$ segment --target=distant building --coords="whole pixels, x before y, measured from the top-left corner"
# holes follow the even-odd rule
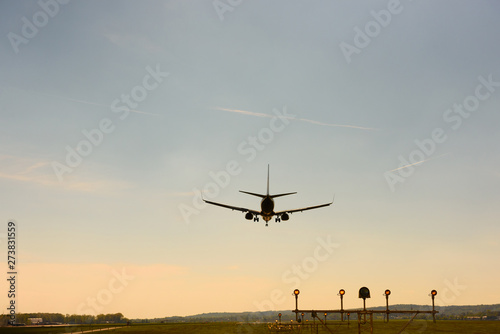
[[[43,323],[43,319],[41,318],[28,318],[29,323],[32,325],[38,325],[42,323]]]

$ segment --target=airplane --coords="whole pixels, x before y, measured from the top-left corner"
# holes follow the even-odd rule
[[[202,198],[206,203],[227,208],[233,210],[237,210],[242,212],[246,212],[245,217],[248,221],[254,219],[254,223],[259,221],[259,215],[263,218],[267,226],[272,217],[276,215],[275,222],[281,222],[281,220],[285,221],[289,220],[289,214],[328,206],[332,204],[333,200],[329,203],[302,208],[275,212],[274,209],[274,198],[298,193],[296,192],[285,193],[273,195],[269,195],[269,166],[268,164],[267,187],[267,194],[265,195],[244,191],[240,191],[240,192],[262,198],[261,205],[261,211],[253,210],[241,207],[232,206],[211,201],[206,200]]]

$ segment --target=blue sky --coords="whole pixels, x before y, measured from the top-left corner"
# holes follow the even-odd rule
[[[498,189],[500,184],[498,134],[500,95],[498,4],[494,1],[465,2],[395,1],[350,2],[290,1],[70,1],[9,1],[0,3],[0,69],[0,175],[3,230],[12,219],[19,227],[19,312],[104,313],[122,312],[127,317],[155,317],[217,311],[255,311],[267,309],[293,309],[292,289],[301,288],[301,306],[312,308],[338,308],[336,292],[343,287],[346,291],[345,307],[360,307],[356,294],[361,285],[372,289],[371,305],[384,305],[383,290],[392,289],[391,302],[429,304],[428,291],[438,289],[439,305],[499,303],[500,295],[490,288],[498,281]],[[245,220],[243,213],[196,204],[199,191],[215,201],[258,209],[260,200],[237,191],[265,192],[268,163],[271,175],[270,192],[298,191],[297,195],[276,199],[277,211],[327,202],[335,195],[334,206],[292,215],[288,222],[264,224]],[[226,175],[228,163],[237,167],[218,186],[211,175]],[[0,230],[1,247],[6,251],[5,235]]]

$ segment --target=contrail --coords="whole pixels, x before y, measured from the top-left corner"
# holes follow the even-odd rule
[[[66,97],[54,95],[50,94],[42,93],[35,91],[27,90],[9,86],[7,87],[27,92],[33,93],[44,96],[65,100],[79,103],[92,105],[105,107],[110,109],[110,105],[106,105],[92,102],[88,101],[80,100]],[[159,114],[151,113],[137,110],[129,109],[130,112],[138,113],[143,114],[155,116],[162,116]]]
[[[306,119],[300,118],[295,119],[297,120],[307,122],[314,124],[326,126],[337,127],[342,127],[359,129],[366,130],[378,130],[380,129],[374,128],[364,127],[351,125],[333,124],[325,123],[317,121]]]
[[[450,152],[443,154],[438,156],[429,158],[421,161],[410,164],[400,167],[394,169],[389,171],[390,172],[396,171],[402,169],[412,166],[424,163],[425,162],[434,159],[450,154]]]
[[[301,118],[289,117],[283,117],[282,118],[299,121],[306,122],[318,125],[334,127],[343,127],[359,129],[366,130],[378,130],[380,129],[365,127],[350,125],[335,124],[325,123],[313,120]],[[272,118],[276,117],[276,115],[247,111],[243,110],[215,107],[214,110],[219,110],[242,114],[247,115],[259,117]]]
[[[216,107],[211,109],[218,110],[227,111],[235,113],[239,113],[247,115],[255,116],[260,117],[273,118],[277,116],[273,115],[267,114],[241,110],[236,109],[232,109]],[[293,119],[295,118],[287,117],[282,117],[285,118],[289,119]]]
[[[107,105],[101,104],[88,101],[81,100],[65,97],[58,96],[49,94],[41,93],[37,93],[39,94],[65,100],[86,104],[100,106],[109,108],[111,106]],[[130,112],[132,112],[149,115],[156,116],[162,116],[159,114],[151,113],[147,112],[139,111],[140,110],[129,109]]]

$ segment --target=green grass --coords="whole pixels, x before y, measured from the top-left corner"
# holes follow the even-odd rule
[[[173,323],[171,324],[134,324],[129,327],[124,327],[108,332],[102,332],[100,333],[119,334],[140,334],[144,333],[191,334],[253,334],[286,333],[286,331],[270,331],[267,324],[214,323]],[[432,321],[418,320],[414,320],[405,330],[405,334],[429,333],[482,334],[500,333],[500,321],[438,321],[435,325]],[[1,328],[0,332],[7,334],[22,334],[26,333],[35,334],[54,334],[75,332],[83,328],[73,326],[71,327],[35,328],[25,328],[21,327],[13,328]],[[388,324],[381,321],[374,321],[374,334],[398,333],[409,320],[391,320]],[[328,326],[336,333],[343,334],[358,333],[357,322],[353,320],[348,328],[346,321],[343,323],[331,321]],[[318,333],[330,333],[320,325]],[[305,334],[311,333],[310,329],[301,331]],[[90,326],[84,326],[83,329],[88,330]]]
[[[50,327],[39,326],[41,327],[22,327],[24,326],[16,327],[1,327],[0,332],[3,334],[25,334],[23,333],[32,334],[56,334],[71,333],[83,331],[95,330],[99,328],[106,328],[111,327],[124,326],[124,324],[112,325],[95,325],[88,325],[64,326]],[[106,333],[105,331],[101,333]]]

